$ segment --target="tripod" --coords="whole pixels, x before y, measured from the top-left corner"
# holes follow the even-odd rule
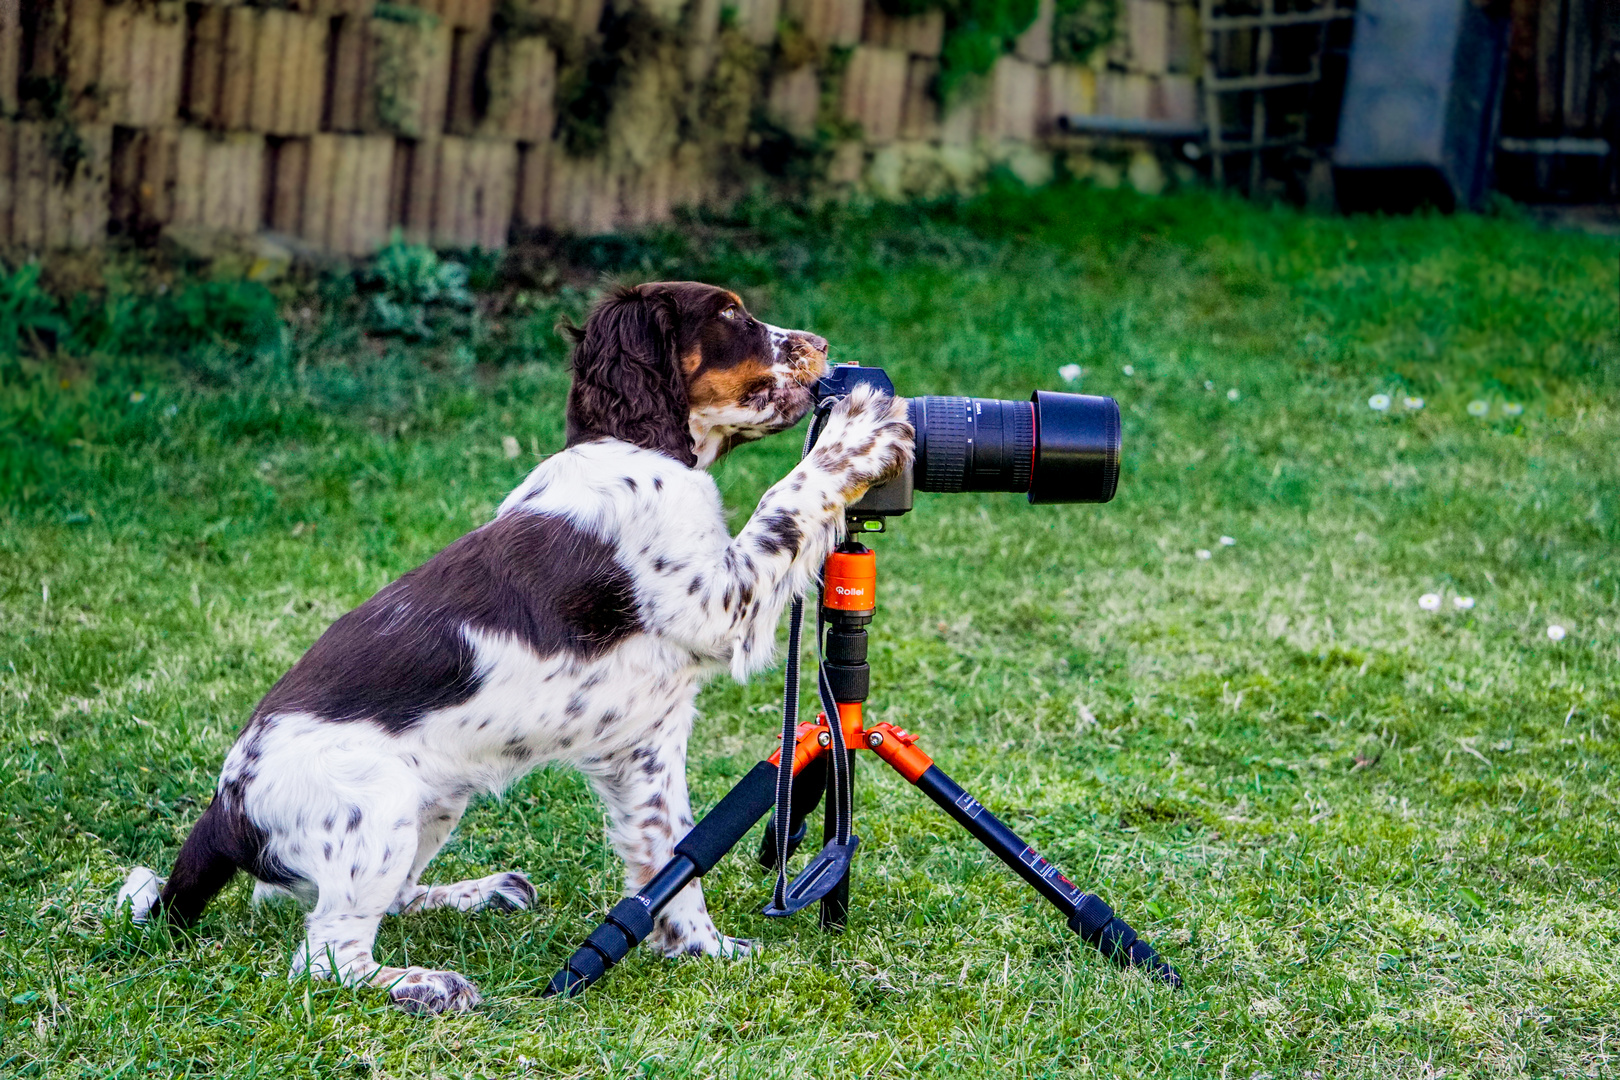
[[[876,555],[857,542],[845,542],[826,560],[820,610],[827,627],[823,671],[830,685],[838,716],[819,715],[817,723],[799,723],[791,761],[794,783],[786,858],[791,856],[806,832],[805,820],[822,799],[834,740],[830,722],[838,722],[851,768],[859,748],[870,751],[924,793],[1058,910],[1071,930],[1121,966],[1141,966],[1174,988],[1182,985],[1178,973],[1098,896],[1083,892],[939,768],[917,744],[916,736],[885,722],[866,728],[861,714],[870,687],[867,626],[875,615]],[[656,916],[683,887],[710,871],[773,806],[783,748],[754,767],[676,846],[674,856],[639,892],[620,901],[550,982],[545,995],[577,995],[592,985],[652,932]],[[836,931],[847,923],[850,882],[847,863],[819,860],[794,879],[788,895],[821,895],[821,927]],[[777,835],[768,828],[758,858],[768,868],[778,867]],[[825,839],[835,837],[834,799],[826,799]],[[827,892],[825,874],[842,870],[839,881]]]

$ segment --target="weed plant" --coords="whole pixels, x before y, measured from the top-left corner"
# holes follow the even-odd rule
[[[557,259],[519,256],[450,341],[365,335],[365,299],[343,282],[284,297],[272,348],[198,336],[207,364],[90,344],[5,361],[0,522],[0,900],[0,1071],[35,1076],[1592,1076],[1613,1074],[1620,1031],[1620,833],[1615,829],[1620,726],[1620,371],[1612,241],[1544,232],[1511,216],[1328,220],[1194,193],[1156,200],[1069,186],[920,209],[793,211],[762,206],[681,229],[578,243]],[[1126,456],[1112,505],[1030,508],[1011,495],[926,496],[883,537],[871,714],[919,731],[936,760],[1077,880],[1113,903],[1185,973],[1180,994],[1110,967],[1063,928],[1033,894],[897,778],[867,762],[860,774],[853,914],[844,936],[758,916],[768,884],[746,843],[706,879],[710,906],[725,931],[764,940],[759,959],[670,963],[638,953],[581,1001],[542,1001],[538,991],[616,897],[620,873],[585,783],[548,770],[474,806],[429,880],[523,868],[540,891],[532,912],[389,918],[377,944],[383,962],[452,967],[477,981],[489,1003],[475,1015],[409,1018],[375,992],[286,979],[299,914],[249,906],[245,883],[230,887],[191,934],[129,925],[107,903],[131,863],[166,868],[208,798],[225,750],[256,700],[334,618],[490,515],[507,490],[562,441],[563,347],[549,326],[588,301],[585,261],[628,278],[698,276],[737,287],[763,318],[825,333],[839,359],[886,365],[903,391],[1020,397],[1039,387],[1113,394],[1124,406]],[[689,767],[696,805],[708,807],[771,747],[779,683],[706,690]],[[797,455],[792,434],[737,451],[715,469],[736,524]],[[29,300],[0,305],[17,327],[72,313]]]

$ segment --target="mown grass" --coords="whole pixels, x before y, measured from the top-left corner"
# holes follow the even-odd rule
[[[739,286],[760,315],[827,334],[841,358],[887,365],[902,390],[1024,396],[1078,362],[1081,389],[1118,396],[1127,416],[1125,476],[1111,506],[1029,508],[1013,496],[929,496],[876,543],[883,571],[871,713],[921,731],[935,759],[1076,879],[1114,902],[1187,976],[1179,995],[1104,964],[924,799],[870,765],[861,772],[855,907],[847,935],[759,917],[767,879],[741,848],[707,879],[709,902],[724,930],[766,942],[756,961],[668,963],[638,954],[580,1002],[542,1001],[538,990],[615,897],[619,874],[585,784],[547,771],[476,807],[430,873],[436,881],[524,868],[541,896],[528,914],[390,918],[378,943],[385,962],[454,967],[478,982],[490,1004],[473,1016],[413,1020],[370,993],[285,979],[298,914],[250,907],[239,883],[188,936],[133,927],[106,908],[127,866],[166,865],[206,800],[225,749],[257,698],[333,618],[484,519],[535,458],[560,446],[561,345],[529,320],[506,350],[382,346],[359,337],[331,293],[288,298],[289,336],[231,381],[120,361],[76,368],[66,387],[38,366],[8,368],[8,414],[19,426],[0,530],[0,978],[4,985],[0,1070],[27,1075],[640,1076],[1477,1076],[1613,1074],[1620,1031],[1620,846],[1615,765],[1620,761],[1620,359],[1614,245],[1501,218],[1318,219],[1195,194],[1155,200],[1072,187],[936,209],[778,217],[598,243],[583,255],[631,277],[693,275]],[[768,678],[706,690],[690,770],[697,804],[707,807],[771,745],[777,686]],[[737,521],[797,452],[790,436],[738,452],[717,471]],[[565,291],[509,310],[577,310],[582,297]]]

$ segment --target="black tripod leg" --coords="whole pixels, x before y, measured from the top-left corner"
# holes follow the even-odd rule
[[[853,870],[852,864],[837,885],[820,902],[819,922],[822,929],[829,932],[842,932],[847,925],[850,902],[851,877]],[[824,843],[832,841],[836,834],[836,825],[834,800],[828,797],[824,807]],[[850,794],[853,803],[856,754],[855,749],[847,750],[849,764]]]
[[[823,754],[814,759],[795,774],[792,792],[792,805],[790,813],[790,834],[787,856],[791,858],[807,834],[806,820],[822,799],[827,779],[827,757]],[[775,830],[773,826],[764,831],[757,859],[764,868],[773,870],[777,867]]]
[[[545,994],[574,996],[591,986],[652,932],[656,916],[684,886],[704,874],[723,858],[773,806],[777,767],[768,761],[757,764],[675,847],[675,855],[636,895],[622,899],[550,982]]]
[[[947,813],[1063,913],[1071,929],[1104,954],[1122,966],[1142,966],[1173,987],[1181,987],[1180,975],[1099,897],[1081,891],[1017,835],[935,765],[930,765],[914,782]]]

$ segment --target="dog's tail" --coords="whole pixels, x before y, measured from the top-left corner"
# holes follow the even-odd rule
[[[154,911],[162,910],[171,924],[184,927],[194,924],[208,903],[229,883],[239,868],[252,865],[258,852],[243,851],[243,831],[236,819],[242,815],[221,797],[215,797],[196,824],[182,847],[170,876],[165,884],[147,867],[134,868],[119,891],[115,905],[129,904],[132,918],[138,923],[145,922]]]

